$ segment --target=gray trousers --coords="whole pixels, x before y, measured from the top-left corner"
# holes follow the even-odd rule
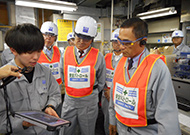
[[[109,113],[108,109],[109,107],[109,103],[107,99],[106,100],[105,96],[102,96],[101,103],[102,107],[102,111],[104,115],[104,130],[106,135],[109,135]]]
[[[64,127],[60,129],[59,135],[76,135],[77,128],[77,124],[80,129],[81,135],[94,135],[95,133],[95,127],[98,114],[98,105],[97,103],[93,105],[89,106],[87,106],[79,108],[71,106],[65,103],[63,103],[61,118],[71,121],[71,125],[68,127]]]

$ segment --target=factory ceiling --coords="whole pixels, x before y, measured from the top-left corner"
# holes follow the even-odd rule
[[[125,17],[127,14],[128,7],[131,8],[132,6],[132,16],[136,16],[138,13],[147,12],[147,11],[156,9],[161,8],[169,7],[174,6],[177,11],[178,14],[176,15],[180,15],[181,13],[181,0],[114,0],[114,8],[118,10],[123,10],[124,7],[125,9],[125,15],[120,15],[121,17]],[[102,9],[111,8],[111,4],[112,0],[58,0],[60,1],[64,1],[76,3],[77,6],[80,6],[94,8],[98,8]],[[0,0],[0,2],[13,2],[16,0]],[[132,2],[132,4],[127,3],[129,2],[128,1]],[[127,5],[129,4],[129,6]]]
[[[122,7],[128,7],[128,1],[132,2],[133,11],[133,15],[135,15],[141,12],[145,12],[152,9],[161,8],[169,7],[174,6],[178,12],[179,13],[180,13],[181,5],[181,0],[114,0],[114,5]],[[111,7],[111,0],[60,0],[63,1],[72,2],[77,4],[78,6],[82,6],[98,8],[104,8]]]

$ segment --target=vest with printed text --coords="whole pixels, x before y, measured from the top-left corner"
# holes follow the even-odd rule
[[[59,85],[62,83],[61,75],[60,70],[60,56],[61,58],[60,52],[57,46],[53,46],[53,53],[52,58],[50,61],[47,55],[46,57],[46,54],[42,51],[41,55],[38,61],[38,63],[40,63],[51,69],[52,74],[55,78]]]
[[[150,54],[144,58],[130,79],[129,82],[126,82],[125,75],[125,68],[122,67],[124,67],[127,60],[127,58],[126,57],[122,57],[117,66],[117,68],[115,71],[115,73],[113,81],[113,96],[114,106],[116,113],[116,118],[122,123],[127,126],[132,127],[142,127],[147,126],[146,107],[146,101],[147,89],[152,69],[155,63],[158,59],[162,59],[165,63],[165,59],[163,55]]]
[[[106,69],[106,84],[108,88],[110,88],[112,84],[113,77],[114,73],[114,69],[112,65],[112,61],[113,53],[108,53],[108,55],[107,53],[105,57]]]
[[[69,96],[77,98],[84,97],[89,95],[93,92],[93,88],[95,81],[96,73],[95,66],[98,58],[99,50],[92,47],[86,55],[82,62],[79,65],[78,63],[75,56],[75,50],[73,46],[68,46],[65,51],[64,58],[64,76],[65,86],[66,92]]]

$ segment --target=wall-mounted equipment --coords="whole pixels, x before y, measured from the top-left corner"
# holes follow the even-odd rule
[[[147,19],[160,17],[165,16],[176,14],[177,14],[177,10],[176,12],[175,7],[167,7],[169,8],[164,8],[156,10],[154,10],[142,13],[137,14],[137,18],[138,17],[142,19]]]
[[[61,1],[55,0],[15,0],[15,5],[19,6],[23,6],[37,8],[48,9],[52,10],[67,11],[76,11],[77,9],[77,5],[74,3]]]

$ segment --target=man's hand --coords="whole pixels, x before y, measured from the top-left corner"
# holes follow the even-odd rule
[[[104,88],[104,94],[107,100],[109,101],[110,99],[110,89],[108,88]]]
[[[117,131],[116,125],[111,125],[110,123],[109,128],[109,135],[116,135]]]
[[[55,110],[50,107],[47,107],[44,112],[48,114],[59,118],[59,117]]]
[[[23,75],[22,74],[18,72],[14,72],[19,69],[15,66],[11,65],[7,65],[0,68],[0,79],[6,78],[6,77],[10,76],[14,76],[19,78]]]

